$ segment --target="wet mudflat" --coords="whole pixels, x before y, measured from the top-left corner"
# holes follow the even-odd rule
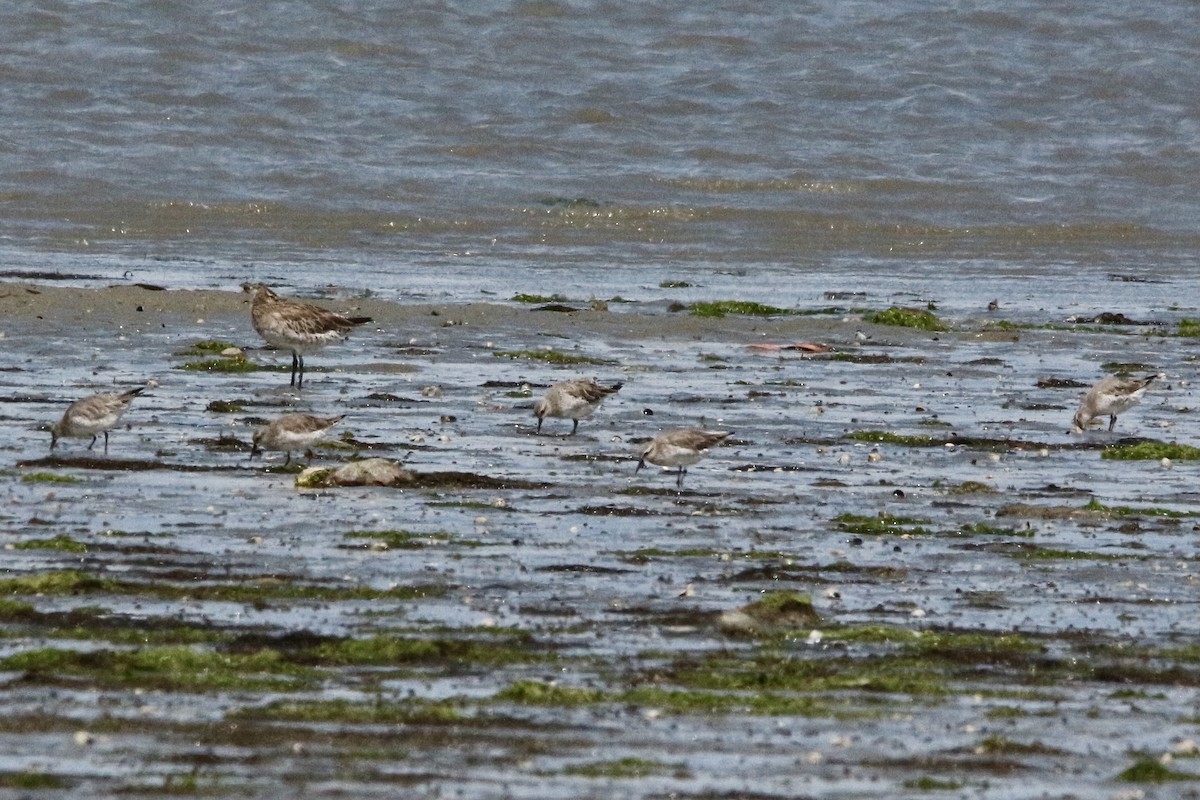
[[[287,388],[289,356],[261,349],[235,293],[76,290],[7,283],[1,379],[5,569],[0,585],[0,670],[8,712],[0,722],[0,786],[7,790],[61,789],[83,796],[438,797],[939,797],[1180,796],[1197,789],[1197,525],[1195,396],[1190,381],[1198,329],[1186,311],[1164,312],[1152,327],[1025,311],[935,317],[945,331],[866,321],[889,301],[866,297],[859,308],[689,310],[664,303],[514,302],[434,306],[335,298],[378,321],[346,344],[312,356],[303,393]],[[416,478],[407,486],[300,490],[281,453],[248,460],[252,427],[290,409],[348,416],[312,460],[323,467],[374,456],[400,461]],[[109,456],[71,439],[50,454],[47,425],[81,394],[153,381],[111,436]],[[1107,370],[1168,375],[1112,432],[1067,433],[1080,394]],[[726,444],[689,470],[679,492],[672,473],[634,469],[638,444],[676,425],[733,430]],[[532,404],[550,382],[581,375],[626,383],[573,437],[569,421],[550,419],[536,436]]]

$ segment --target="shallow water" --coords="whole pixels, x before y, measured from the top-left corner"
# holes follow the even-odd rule
[[[1103,305],[1123,302],[1127,287],[1096,282],[1109,272],[1171,279],[1194,272],[1200,147],[1192,74],[1199,46],[1190,2],[1078,6],[984,2],[956,10],[918,4],[772,3],[715,8],[680,1],[633,8],[556,2],[428,3],[403,11],[356,2],[202,10],[145,1],[92,7],[70,1],[8,4],[0,13],[7,128],[0,150],[11,166],[0,179],[0,250],[8,272],[56,275],[72,284],[122,280],[228,289],[249,278],[313,291],[330,282],[390,298],[474,299],[523,291],[653,299],[662,280],[687,280],[711,295],[806,305],[812,282],[955,299],[965,294],[1060,305],[1084,295]]]

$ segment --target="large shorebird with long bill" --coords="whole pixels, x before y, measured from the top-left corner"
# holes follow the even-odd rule
[[[355,327],[372,321],[371,317],[349,317],[312,304],[282,298],[264,284],[243,284],[243,290],[253,295],[251,306],[251,321],[256,332],[271,345],[292,352],[291,386],[302,387],[304,374],[304,355],[321,349],[330,344],[344,341]]]

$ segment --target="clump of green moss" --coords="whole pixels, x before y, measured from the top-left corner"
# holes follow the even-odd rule
[[[73,476],[47,472],[37,472],[23,476],[22,481],[28,483],[47,483],[70,484],[83,482],[80,478]]]
[[[52,572],[0,580],[0,595],[41,595],[56,596],[99,594],[109,594],[121,596],[142,595],[168,600],[186,598],[197,600],[262,603],[274,600],[323,602],[357,600],[408,600],[444,595],[449,589],[447,585],[397,586],[385,590],[362,585],[318,585],[276,580],[254,581],[241,580],[229,583],[189,583],[184,585],[130,582],[109,578],[96,578],[76,569]]]
[[[1100,561],[1129,560],[1137,560],[1148,557],[1144,556],[1128,555],[1038,547],[1029,545],[1009,554],[1027,560],[1060,560],[1071,561],[1096,560]]]
[[[860,441],[874,443],[883,443],[909,447],[932,447],[939,446],[944,443],[944,439],[936,439],[927,435],[905,435],[882,431],[864,431],[852,431],[846,438],[853,441]]]
[[[420,549],[425,547],[433,540],[440,542],[450,541],[451,536],[445,533],[429,534],[418,534],[403,530],[387,530],[385,531],[351,531],[344,534],[344,538],[351,539],[363,539],[382,543],[389,549]]]
[[[556,684],[532,680],[523,680],[512,684],[494,695],[497,700],[526,705],[566,707],[574,707],[590,705],[601,702],[607,698],[602,690],[560,686]]]
[[[936,332],[948,330],[947,326],[935,315],[930,311],[922,309],[913,309],[894,306],[888,309],[864,315],[864,321],[875,324],[904,327]]]
[[[1140,362],[1104,362],[1101,366],[1101,370],[1120,376],[1127,376],[1131,374],[1145,372],[1157,372],[1157,367],[1153,365]]]
[[[929,521],[897,516],[884,512],[874,516],[846,513],[834,518],[834,522],[840,530],[859,535],[924,535],[932,532],[923,526]]]
[[[1152,507],[1108,506],[1093,497],[1088,503],[1083,506],[1083,510],[1105,513],[1116,517],[1149,516],[1179,519],[1200,516],[1200,512],[1194,511],[1180,511],[1166,508]]]
[[[1034,536],[1034,532],[1032,529],[1018,530],[993,526],[983,522],[977,522],[962,527],[961,531],[965,534],[1000,536],[1026,538]]]
[[[534,360],[559,365],[592,364],[597,365],[610,364],[614,362],[587,356],[570,354],[552,349],[538,350],[493,351],[493,358],[525,359]]]
[[[997,489],[984,483],[972,480],[967,480],[955,486],[950,487],[946,490],[948,494],[956,495],[973,494],[992,494],[997,493]]]
[[[906,650],[927,657],[935,657],[942,662],[970,665],[983,663],[992,664],[1027,664],[1031,656],[1043,653],[1044,647],[1036,642],[1018,634],[927,632],[905,643]]]
[[[51,648],[19,652],[0,660],[0,669],[24,671],[29,679],[44,675],[53,680],[61,676],[81,676],[105,686],[133,686],[183,691],[228,690],[252,690],[283,691],[298,688],[298,679],[310,677],[308,670],[283,661],[276,651],[268,649],[249,654],[225,654],[206,649],[179,646],[175,647],[152,647],[123,651],[80,651]]]
[[[206,410],[215,413],[243,413],[244,407],[236,402],[228,401],[223,401],[217,400],[209,403]]]
[[[688,306],[689,313],[694,316],[716,318],[723,317],[729,314],[735,314],[749,316],[777,316],[791,314],[789,310],[749,301],[719,300],[721,301],[703,301],[694,303]]]
[[[762,650],[749,659],[733,654],[717,653],[698,661],[682,659],[670,676],[676,684],[689,688],[720,692],[749,692],[757,694],[764,707],[779,707],[779,699],[773,693],[803,692],[807,695],[820,692],[855,691],[897,693],[920,695],[944,695],[949,691],[945,666],[932,656],[927,657],[906,653],[864,661],[846,658],[832,660],[797,657],[772,650]],[[722,694],[726,698],[746,705],[753,697],[737,698]],[[803,700],[825,702],[831,699],[806,696]]]
[[[1142,758],[1116,776],[1116,780],[1124,782],[1143,783],[1164,783],[1169,781],[1200,780],[1200,775],[1174,771],[1153,758]]]
[[[1115,460],[1159,460],[1167,458],[1173,461],[1189,461],[1200,460],[1200,448],[1174,443],[1169,443],[1153,440],[1147,440],[1131,444],[1116,444],[1105,448],[1101,453],[1101,458]]]
[[[811,597],[805,594],[787,591],[767,592],[759,599],[745,606],[741,610],[756,621],[770,625],[787,625],[792,627],[809,626],[820,622],[820,617],[813,607]]]
[[[1182,337],[1200,337],[1200,320],[1192,319],[1181,319],[1178,324],[1178,329],[1177,334]]]
[[[218,358],[187,362],[175,368],[190,371],[195,371],[221,373],[243,373],[255,371],[277,369],[270,367],[262,367],[244,358]]]
[[[380,635],[367,639],[352,639],[319,645],[314,654],[323,664],[348,665],[446,664],[458,666],[478,664],[492,666],[534,662],[553,658],[552,654],[538,652],[530,646],[532,642],[509,642],[486,639],[412,638]]]
[[[25,791],[53,789],[64,789],[70,787],[67,782],[57,776],[40,772],[28,771],[16,773],[0,773],[0,787]]]
[[[921,791],[928,791],[957,790],[963,788],[964,784],[958,781],[937,779],[929,776],[923,776],[923,777],[906,781],[904,783],[904,787]]]
[[[265,706],[232,713],[229,717],[236,719],[240,717],[288,722],[395,725],[401,724],[424,725],[455,724],[465,720],[461,710],[450,701],[427,701],[416,698],[409,698],[400,703],[357,703],[342,699],[318,701],[277,701]]]
[[[613,761],[592,762],[568,767],[564,769],[564,774],[595,778],[639,778],[665,774],[685,772],[681,767],[673,766],[650,760],[632,757],[627,757]]]
[[[76,553],[82,553],[87,552],[87,546],[65,535],[59,535],[49,539],[34,539],[22,541],[13,545],[14,549],[21,550],[45,549]]]

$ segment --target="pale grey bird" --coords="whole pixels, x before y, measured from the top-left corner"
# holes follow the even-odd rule
[[[280,416],[269,424],[258,429],[253,435],[250,459],[264,450],[284,451],[287,455],[283,466],[290,464],[291,450],[307,450],[331,428],[343,419],[345,415],[324,417],[303,413],[288,413]]]
[[[1118,415],[1138,404],[1153,380],[1166,378],[1162,373],[1141,378],[1110,376],[1102,379],[1092,386],[1083,398],[1082,404],[1074,416],[1074,430],[1080,434],[1097,417],[1109,416],[1108,430],[1113,431]]]
[[[643,447],[635,474],[648,462],[664,467],[678,467],[677,487],[681,489],[686,467],[698,462],[707,455],[709,450],[731,434],[727,431],[708,431],[697,429],[678,429],[661,432]]]
[[[573,423],[571,435],[575,434],[580,420],[590,417],[599,407],[605,398],[619,391],[624,384],[619,383],[606,387],[599,384],[593,379],[574,379],[560,382],[551,386],[544,397],[535,402],[534,411],[538,421],[537,432],[540,433],[544,418],[548,416],[571,419]]]
[[[98,393],[75,401],[66,410],[60,420],[51,425],[51,450],[55,449],[58,439],[63,437],[82,438],[92,437],[87,449],[91,450],[100,434],[104,434],[104,454],[108,453],[108,432],[114,428],[135,397],[144,391],[145,387],[139,387],[122,392]]]

